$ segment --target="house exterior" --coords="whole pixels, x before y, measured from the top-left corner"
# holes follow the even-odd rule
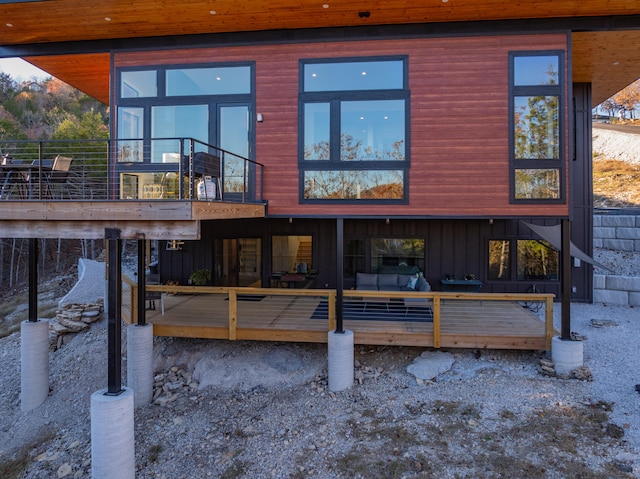
[[[640,6],[587,0],[576,11],[563,2],[478,6],[473,2],[442,2],[429,7],[393,2],[371,9],[365,5],[278,2],[268,14],[252,5],[221,4],[217,10],[196,14],[205,5],[150,1],[112,11],[73,0],[46,2],[52,18],[40,26],[29,22],[45,3],[2,4],[0,14],[7,21],[0,44],[0,56],[19,56],[110,104],[114,147],[109,157],[110,188],[107,199],[122,206],[91,205],[93,227],[84,221],[82,208],[59,218],[53,211],[33,219],[0,209],[0,220],[9,234],[52,236],[96,235],[107,226],[123,227],[126,235],[156,240],[160,282],[176,281],[185,285],[194,269],[210,269],[212,285],[274,287],[285,273],[304,273],[296,287],[355,288],[357,273],[420,272],[436,290],[443,278],[475,277],[487,293],[539,291],[561,295],[560,256],[521,222],[551,225],[570,219],[573,243],[586,252],[592,250],[591,108],[638,77],[635,49],[619,47],[639,39]],[[200,152],[223,158],[212,179],[209,213],[182,216],[158,212],[173,200],[197,200],[197,183],[181,186],[184,156]],[[571,272],[573,301],[592,301],[592,266],[575,260]],[[249,214],[220,213],[219,205],[239,200],[264,207]],[[70,7],[75,10],[74,28],[46,29],[50,20],[65,25]],[[337,239],[338,219],[344,223],[343,242]],[[38,229],[29,228],[29,221],[39,221]],[[169,11],[154,15],[155,8]]]

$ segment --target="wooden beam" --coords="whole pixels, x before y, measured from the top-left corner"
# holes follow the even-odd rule
[[[44,221],[22,220],[13,220],[9,221],[0,221],[0,227],[3,237],[24,238],[51,238],[74,239],[103,239],[105,228],[115,228],[121,230],[121,239],[138,239],[141,232],[147,240],[157,239],[200,240],[200,221],[194,221],[65,221]]]
[[[264,218],[266,215],[266,205],[262,204],[247,204],[239,203],[215,202],[193,201],[191,204],[191,218],[201,220],[248,218]]]
[[[153,220],[172,220],[181,221],[193,219],[191,209],[191,201],[121,201],[34,201],[0,202],[0,220],[15,220],[28,218],[32,220],[76,220],[80,218],[84,220],[110,221]]]

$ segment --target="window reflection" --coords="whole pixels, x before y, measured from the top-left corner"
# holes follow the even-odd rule
[[[126,141],[118,141],[118,161],[123,162],[142,162],[144,157],[143,154],[144,145],[142,140],[144,127],[144,112],[143,108],[121,107],[118,110],[118,137]]]
[[[346,239],[344,242],[344,263],[343,265],[345,277],[355,277],[357,272],[364,272],[365,263],[364,241],[363,239]]]
[[[543,56],[519,56],[514,58],[514,86],[520,86],[551,85],[559,85],[559,57],[556,55],[545,55]]]
[[[147,71],[125,71],[121,72],[121,77],[120,94],[121,98],[157,97],[157,73],[154,69]]]
[[[293,235],[291,236],[272,236],[272,271],[283,273],[308,273],[314,266],[312,263],[312,236]]]
[[[517,240],[517,280],[558,280],[559,260],[559,256],[557,251],[553,250],[549,243],[539,240]]]
[[[559,100],[557,96],[516,96],[514,100],[515,154],[516,159],[559,159]]]
[[[560,196],[560,173],[559,169],[515,169],[515,199],[558,199]]]
[[[167,96],[186,96],[209,95],[232,94],[247,94],[251,92],[251,71],[249,66],[243,67],[194,68],[184,69],[171,69],[166,71],[166,92]]]
[[[404,105],[404,100],[388,100],[384,101],[341,101],[341,161],[378,161],[405,160],[404,147],[405,122]]]
[[[332,91],[402,89],[404,85],[403,80],[403,62],[399,60],[386,61],[339,62],[333,63],[308,63],[304,65],[304,84],[303,88],[305,92]]]
[[[304,199],[404,199],[404,170],[328,170],[326,171],[304,171]]]
[[[192,138],[208,144],[209,122],[209,111],[207,105],[182,105],[180,106],[157,106],[152,108],[152,138]],[[157,163],[178,162],[180,149],[178,140],[154,140],[151,146],[151,161]]]
[[[489,240],[489,264],[488,279],[493,280],[506,280],[510,279],[510,240]]]
[[[410,274],[420,272],[424,272],[425,240],[418,238],[410,238],[406,239],[398,238],[387,238],[383,239],[371,239],[371,273],[387,273]]]
[[[324,160],[326,161],[330,159],[330,103],[309,103],[304,105],[304,160]]]

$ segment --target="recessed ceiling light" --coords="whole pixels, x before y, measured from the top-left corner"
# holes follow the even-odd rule
[[[446,3],[449,1],[447,0],[442,0],[442,3]]]
[[[212,15],[216,15],[218,13],[214,10],[212,10],[208,12]]]
[[[329,4],[325,4],[327,3],[323,4],[322,6],[324,9],[328,9],[329,8]]]
[[[6,26],[10,28],[14,26],[13,25],[12,23],[6,23]]]
[[[111,19],[110,17],[105,17],[104,20],[108,22],[112,20]]]
[[[619,65],[619,63],[620,62],[617,61],[613,62],[613,65]]]

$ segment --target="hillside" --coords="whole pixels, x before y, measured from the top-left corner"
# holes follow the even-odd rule
[[[640,207],[640,126],[633,126],[629,125],[618,127],[607,125],[594,124],[593,133],[593,178],[594,208],[613,208]]]

